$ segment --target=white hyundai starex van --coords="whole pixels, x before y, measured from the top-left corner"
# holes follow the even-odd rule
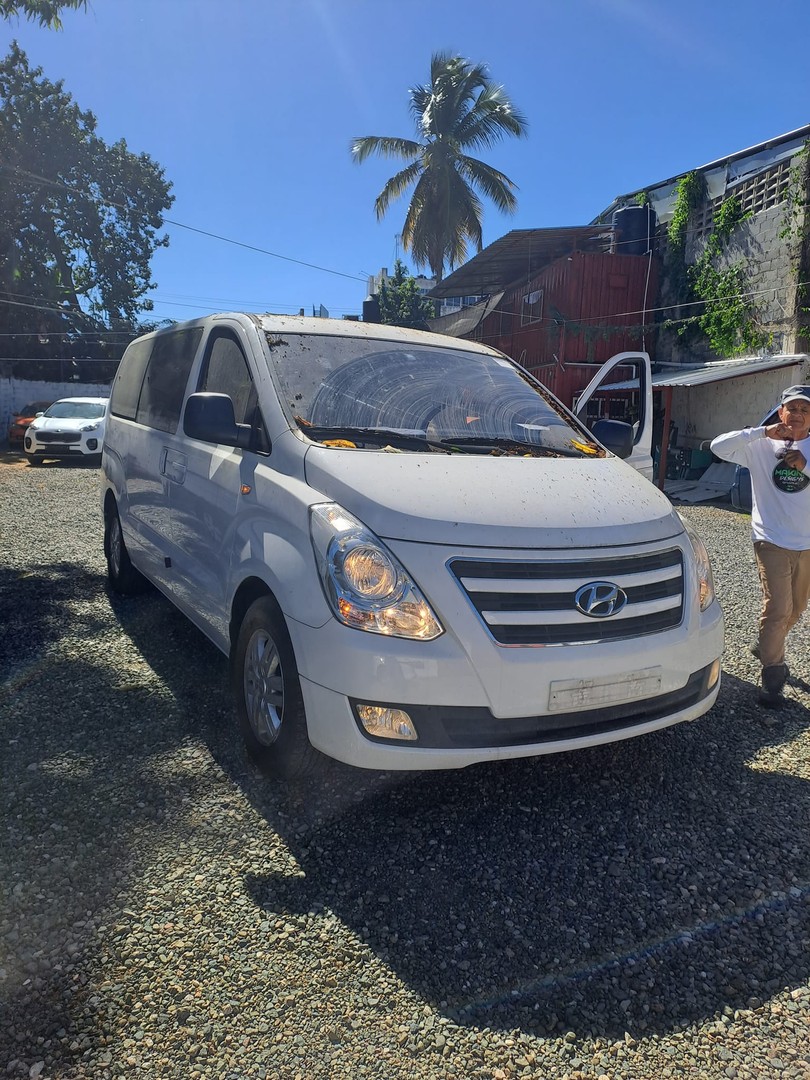
[[[605,445],[628,457],[651,426],[605,425],[590,432],[529,374],[498,352],[474,343],[381,325],[286,316],[221,314],[144,336],[128,346],[113,385],[102,462],[102,501],[110,585],[125,594],[152,582],[230,658],[237,714],[250,754],[271,775],[290,777],[307,773],[324,754],[361,767],[390,770],[463,767],[475,762],[569,750],[645,733],[705,714],[718,696],[723,629],[706,549],[649,481]]]

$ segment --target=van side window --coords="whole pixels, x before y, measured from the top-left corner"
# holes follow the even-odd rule
[[[203,331],[201,327],[163,334],[155,338],[139,400],[136,419],[144,425],[171,433],[177,430],[189,374]]]
[[[118,367],[111,394],[110,412],[114,415],[135,421],[143,381],[153,342],[149,339],[133,341],[127,348],[124,357]]]
[[[233,403],[236,423],[249,425],[254,429],[255,439],[252,449],[266,452],[270,450],[258,404],[258,394],[242,349],[234,338],[225,332],[219,332],[210,337],[199,386],[200,391],[221,393],[229,396]]]

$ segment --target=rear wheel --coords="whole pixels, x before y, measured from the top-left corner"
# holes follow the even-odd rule
[[[309,742],[303,699],[293,650],[281,611],[270,596],[258,598],[248,609],[239,631],[233,655],[232,677],[239,726],[250,757],[265,774],[282,780],[294,780],[310,775],[323,764],[324,759]]]
[[[147,581],[139,571],[132,565],[124,539],[117,507],[113,504],[105,513],[105,526],[104,545],[108,571],[108,581],[113,591],[123,595],[133,595],[143,592],[147,587]]]

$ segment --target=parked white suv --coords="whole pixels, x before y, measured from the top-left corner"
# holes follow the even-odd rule
[[[719,690],[723,629],[706,551],[654,485],[610,451],[529,374],[494,349],[445,337],[371,323],[223,313],[139,338],[127,348],[113,386],[102,465],[102,501],[110,585],[120,592],[135,592],[148,578],[231,659],[237,711],[249,752],[270,774],[298,776],[319,760],[315,750],[355,765],[383,769],[454,768],[492,759],[537,755],[618,740],[698,717],[711,707]],[[627,456],[633,451],[630,426],[607,423],[600,432]]]
[[[100,460],[105,430],[108,398],[73,397],[58,399],[42,413],[38,413],[26,430],[23,442],[24,451],[30,464],[37,465],[50,458],[94,458]]]

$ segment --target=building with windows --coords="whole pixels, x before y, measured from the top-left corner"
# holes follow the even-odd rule
[[[617,352],[640,349],[651,354],[656,405],[687,448],[698,447],[718,432],[745,423],[757,423],[770,408],[781,385],[807,377],[810,308],[804,295],[810,275],[810,124],[618,197],[587,226],[512,231],[493,243],[434,287],[433,298],[478,293],[485,298],[477,305],[431,322],[431,330],[490,343],[522,363],[570,406],[597,366]]]
[[[435,278],[429,278],[422,274],[412,276],[421,297],[434,300],[434,304],[441,316],[453,313],[464,307],[478,303],[483,298],[479,296],[461,296],[449,297],[438,300],[431,294],[437,284]],[[376,274],[368,277],[368,296],[378,295],[383,284],[387,284],[391,280],[393,275],[389,274],[388,268],[384,267]]]

